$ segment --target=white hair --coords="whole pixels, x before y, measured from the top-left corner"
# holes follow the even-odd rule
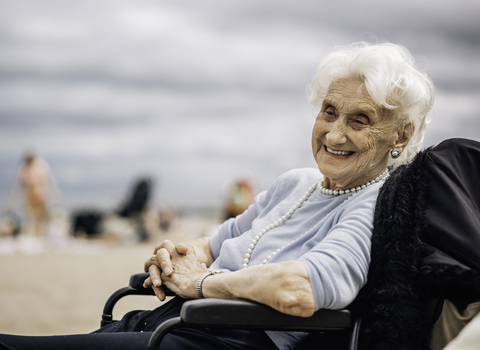
[[[410,161],[422,147],[427,122],[427,113],[431,110],[434,100],[434,87],[427,75],[414,68],[414,59],[408,50],[402,46],[386,42],[371,44],[364,42],[359,42],[336,48],[321,62],[317,69],[313,81],[310,86],[309,97],[310,103],[316,106],[321,107],[331,83],[339,79],[351,77],[363,81],[368,93],[378,106],[394,111],[397,122],[401,125],[407,120],[413,123],[415,130],[406,148],[398,158],[389,160],[389,166],[395,166]]]

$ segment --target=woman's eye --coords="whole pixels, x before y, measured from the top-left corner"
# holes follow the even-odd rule
[[[329,116],[335,116],[335,114],[334,110],[330,107],[325,110],[325,114]]]
[[[360,125],[369,125],[370,123],[370,121],[368,117],[364,115],[360,115],[353,119],[355,124]]]

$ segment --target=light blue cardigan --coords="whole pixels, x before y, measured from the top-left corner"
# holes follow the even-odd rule
[[[306,268],[314,294],[316,310],[323,308],[330,309],[340,309],[350,304],[366,282],[369,263],[374,209],[378,193],[383,181],[370,186],[349,198],[350,194],[335,196],[323,194],[319,190],[315,190],[307,201],[283,224],[271,230],[259,240],[250,258],[249,266],[259,264],[274,251],[284,246],[268,263],[287,261],[300,261]],[[259,194],[252,205],[242,214],[226,221],[210,239],[210,247],[214,262],[210,267],[211,270],[235,271],[241,269],[245,253],[253,238],[264,228],[277,220],[296,204],[312,185],[322,177],[317,169],[306,168],[292,170],[282,175],[272,184],[268,190]],[[297,337],[294,333],[278,332],[267,332],[280,349],[290,349]]]

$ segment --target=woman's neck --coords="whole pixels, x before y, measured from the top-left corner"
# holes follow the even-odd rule
[[[377,178],[383,174],[387,168],[385,166],[385,168],[372,174],[371,176],[356,180],[349,182],[345,185],[337,183],[331,179],[327,177],[325,177],[322,183],[322,186],[326,189],[337,190],[337,191],[349,189],[358,187],[366,184]]]

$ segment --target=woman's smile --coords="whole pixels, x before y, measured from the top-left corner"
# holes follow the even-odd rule
[[[334,150],[326,146],[324,146],[326,152],[331,154],[334,155],[343,156],[341,157],[345,158],[355,153],[355,152],[350,151]]]

